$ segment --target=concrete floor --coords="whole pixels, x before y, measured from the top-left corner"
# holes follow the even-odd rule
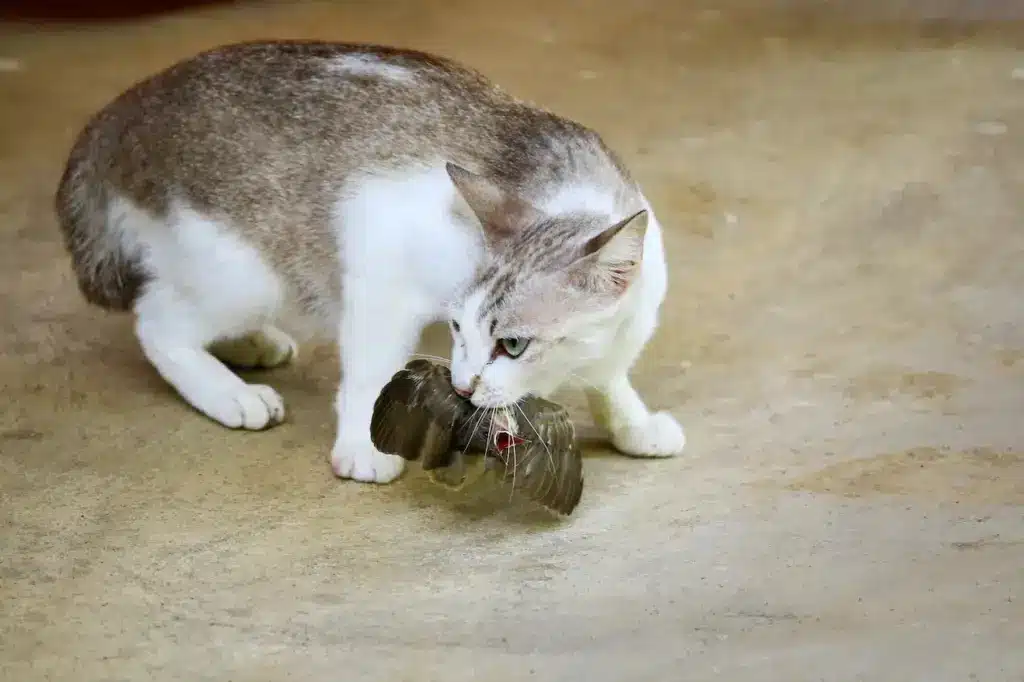
[[[1014,681],[1024,680],[1024,61],[1020,27],[872,24],[866,14],[834,18],[738,9],[703,11],[693,2],[395,1],[386,3],[298,3],[210,11],[85,30],[0,27],[0,517],[0,676],[4,681],[559,680],[627,681],[726,680]],[[232,433],[193,413],[155,376],[132,341],[129,318],[87,308],[74,287],[51,213],[51,198],[72,136],[88,114],[136,79],[216,42],[270,36],[380,41],[446,52],[484,70],[512,90],[594,126],[632,163],[664,221],[673,280],[660,332],[635,372],[652,406],[671,408],[688,428],[689,452],[674,461],[638,461],[612,455],[599,441],[588,447],[584,501],[571,520],[557,524],[482,484],[459,496],[432,487],[417,468],[391,487],[336,481],[328,465],[337,366],[330,348],[307,349],[300,363],[268,377],[290,405],[290,422],[266,433]],[[443,330],[425,339],[427,350],[447,352]]]

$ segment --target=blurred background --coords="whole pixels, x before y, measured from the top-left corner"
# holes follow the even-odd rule
[[[1024,586],[1024,424],[1024,15],[1018,0],[825,1],[520,0],[83,3],[6,1],[0,15],[0,680],[47,680],[670,680],[840,680],[1019,681],[1024,675],[1019,599]],[[439,52],[479,68],[508,90],[594,127],[623,155],[662,218],[671,275],[660,331],[635,370],[636,384],[654,408],[672,410],[688,429],[688,451],[677,459],[653,462],[617,457],[596,437],[578,395],[564,395],[588,440],[584,502],[569,522],[554,524],[485,487],[454,495],[437,490],[414,468],[392,487],[363,486],[333,479],[328,463],[338,367],[332,347],[303,349],[297,364],[260,379],[276,386],[289,406],[288,422],[266,433],[231,433],[192,412],[151,370],[132,339],[131,319],[87,307],[78,295],[54,220],[51,199],[73,138],[89,116],[130,84],[201,50],[227,42],[273,37],[378,42]],[[445,331],[427,333],[423,350],[447,355]]]

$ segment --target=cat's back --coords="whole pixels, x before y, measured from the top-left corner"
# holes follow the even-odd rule
[[[215,48],[179,62],[125,90],[87,123],[72,150],[71,162],[89,163],[114,187],[157,213],[166,212],[170,186],[198,204],[214,204],[232,187],[280,185],[283,178],[312,192],[316,183],[334,183],[355,170],[384,165],[399,166],[453,147],[493,149],[502,120],[514,118],[522,106],[481,74],[452,60],[422,52],[377,45],[304,41],[235,43]]]
[[[179,198],[198,208],[216,207],[245,222],[285,205],[315,211],[354,174],[397,170],[452,161],[486,171],[519,187],[550,186],[569,173],[605,174],[613,185],[628,174],[597,134],[582,125],[519,100],[475,70],[450,59],[424,52],[372,44],[307,41],[274,41],[230,44],[202,52],[135,84],[98,112],[85,127],[72,150],[69,166],[85,165],[106,185],[157,215],[167,214],[171,200]]]
[[[578,123],[526,103],[506,93],[479,72],[439,55],[378,45],[305,41],[277,41],[228,44],[183,60],[129,88],[91,118],[73,146],[56,198],[61,225],[71,248],[86,252],[98,233],[119,229],[118,211],[144,216],[133,229],[155,232],[145,239],[162,239],[163,229],[198,215],[255,247],[278,270],[296,282],[316,270],[325,281],[333,276],[338,236],[334,219],[350,208],[362,216],[364,203],[352,198],[373,199],[374,224],[346,230],[343,240],[377,232],[387,244],[424,245],[436,250],[448,243],[438,235],[461,241],[464,230],[447,230],[448,223],[424,218],[448,212],[455,191],[443,170],[448,161],[492,176],[531,200],[563,195],[578,203],[633,192],[628,173],[595,132]],[[379,214],[396,206],[406,212],[389,221]],[[364,220],[340,220],[351,228]],[[80,256],[88,276],[88,257]]]
[[[107,109],[114,116],[141,109],[156,119],[174,120],[179,112],[267,119],[280,123],[351,125],[361,119],[385,123],[380,114],[430,108],[436,115],[446,113],[453,105],[473,103],[478,107],[494,107],[514,101],[478,72],[447,58],[420,51],[370,44],[305,41],[274,41],[231,44],[207,50],[173,65],[133,86]],[[334,117],[346,113],[348,122],[337,121]]]

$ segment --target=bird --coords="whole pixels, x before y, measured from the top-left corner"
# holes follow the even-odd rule
[[[413,359],[382,388],[375,402],[370,429],[374,445],[379,451],[417,462],[439,483],[455,482],[454,488],[465,479],[465,456],[483,456],[485,469],[495,473],[497,480],[558,515],[570,515],[581,501],[583,486],[582,456],[576,439],[575,427],[568,412],[563,406],[538,396],[528,396],[509,408],[478,409],[467,399],[457,394],[452,386],[450,370],[442,364],[427,359]]]

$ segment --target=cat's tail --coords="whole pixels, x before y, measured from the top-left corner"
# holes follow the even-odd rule
[[[72,149],[55,197],[55,208],[65,246],[70,255],[80,291],[88,302],[104,308],[122,311],[131,309],[146,279],[138,249],[133,247],[130,238],[112,210],[111,191],[97,167],[95,140],[91,131],[85,130]]]

